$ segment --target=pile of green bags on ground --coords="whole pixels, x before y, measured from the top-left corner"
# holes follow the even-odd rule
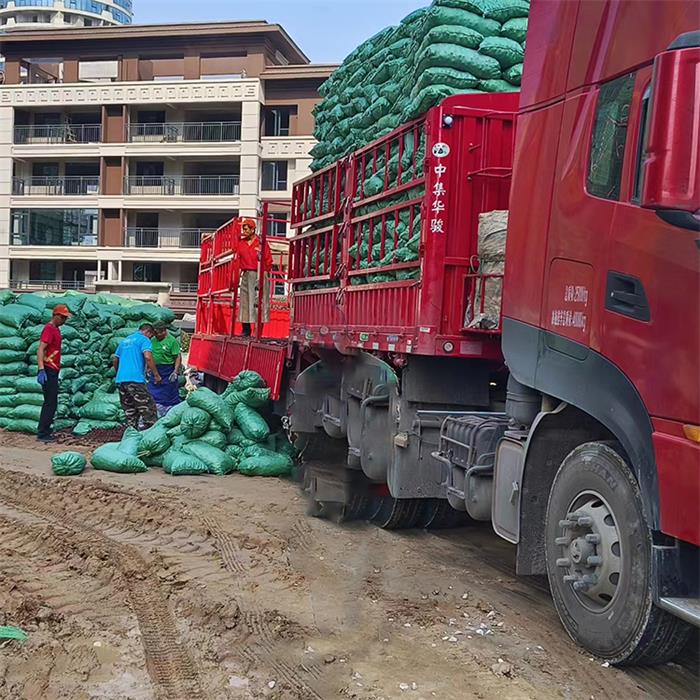
[[[282,476],[291,474],[295,450],[282,431],[272,434],[266,417],[270,410],[270,391],[258,373],[245,371],[237,376],[221,396],[206,388],[199,388],[189,393],[186,400],[172,409],[152,427],[141,432],[129,427],[119,443],[108,443],[94,450],[91,461],[95,469],[123,473],[145,472],[152,467],[162,467],[165,472],[172,475],[226,475],[236,471],[252,476]]]
[[[408,15],[398,26],[388,27],[356,48],[320,88],[323,99],[314,110],[318,143],[312,150],[312,170],[318,171],[418,117],[453,94],[515,92],[520,87],[530,0],[436,0],[430,5]],[[349,270],[368,270],[366,275],[352,275],[351,284],[356,285],[418,279],[420,273],[417,265],[387,272],[377,268],[418,261],[421,230],[420,207],[403,206],[396,217],[388,217],[384,244],[380,216],[359,225],[349,249]],[[355,195],[355,202],[401,186],[422,175],[425,155],[425,133],[410,131],[390,141],[386,149],[368,158]],[[396,207],[424,196],[422,184],[357,209],[357,217],[371,214],[379,208]],[[332,187],[309,188],[305,210],[318,213],[331,211]],[[312,271],[328,269],[327,252],[323,249],[310,252],[309,276],[319,276]],[[298,290],[337,286],[336,279],[301,283]],[[336,255],[336,268],[341,265],[340,251]]]
[[[45,324],[51,319],[53,307],[64,303],[73,314],[62,327],[62,367],[59,377],[59,401],[53,430],[72,429],[75,434],[84,435],[95,429],[116,429],[122,427],[124,419],[114,381],[115,373],[112,363],[112,356],[119,342],[145,322],[163,321],[169,324],[174,318],[172,311],[150,303],[142,303],[110,294],[85,294],[71,291],[58,295],[45,292],[16,294],[8,290],[0,290],[0,429],[36,434],[43,400],[42,388],[36,381],[38,370],[36,357],[41,333]],[[173,329],[176,336],[180,329]]]
[[[484,93],[518,91],[521,79],[530,0],[435,0],[431,5],[411,13],[397,26],[388,27],[357,47],[321,87],[322,100],[315,110],[317,144],[312,151],[312,170],[317,171],[393,130],[400,125],[418,117],[450,95],[473,92]]]

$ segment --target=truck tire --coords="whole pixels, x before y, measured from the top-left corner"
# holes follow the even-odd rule
[[[391,496],[382,496],[376,500],[371,509],[370,519],[372,523],[383,529],[389,530],[406,529],[415,527],[418,521],[421,511],[422,503],[422,499],[411,498],[407,499],[398,499]]]
[[[638,484],[616,443],[592,442],[577,447],[563,461],[554,479],[549,497],[545,523],[545,550],[548,578],[556,609],[569,637],[592,653],[616,665],[647,665],[665,662],[675,657],[685,644],[690,633],[690,626],[655,606],[652,599],[651,534],[645,519]]]
[[[448,501],[444,499],[434,499],[423,499],[419,516],[415,526],[427,529],[442,529],[455,528],[466,524],[471,520],[465,512],[456,510],[450,506]]]

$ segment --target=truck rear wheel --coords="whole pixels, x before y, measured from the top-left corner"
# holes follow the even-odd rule
[[[406,529],[415,527],[421,512],[422,500],[413,498],[405,499],[398,499],[388,495],[376,498],[372,507],[369,519],[380,528],[389,530]]]
[[[559,617],[571,638],[592,653],[616,665],[651,664],[669,661],[682,649],[690,632],[689,626],[654,605],[652,600],[651,535],[644,516],[638,484],[630,468],[614,444],[595,442],[578,446],[564,460],[556,475],[550,492],[545,523],[545,542],[547,571],[552,594]]]
[[[459,527],[466,524],[470,520],[468,515],[462,511],[458,511],[451,507],[448,501],[443,499],[423,499],[420,512],[416,526],[428,529],[446,529]]]

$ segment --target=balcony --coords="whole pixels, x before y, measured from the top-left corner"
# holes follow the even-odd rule
[[[127,228],[126,247],[147,248],[186,248],[199,249],[203,233],[212,233],[211,229],[187,228],[179,229],[175,228]]]
[[[241,140],[241,121],[228,121],[226,122],[181,122],[159,123],[146,123],[130,124],[129,129],[129,141],[133,143],[176,143],[199,142],[235,142]]]
[[[45,144],[84,144],[101,142],[102,128],[100,124],[73,125],[64,124],[60,125],[14,126],[14,143],[18,145]]]
[[[30,177],[12,177],[12,195],[17,196],[65,196],[98,195],[100,190],[99,176],[34,176]]]
[[[126,177],[124,191],[126,195],[166,197],[177,196],[237,196],[240,192],[240,175],[205,175],[174,177],[158,176],[137,176]]]

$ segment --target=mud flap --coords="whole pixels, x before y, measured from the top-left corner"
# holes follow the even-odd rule
[[[399,380],[392,367],[380,359],[367,353],[359,353],[344,369],[341,395],[347,408],[348,464],[353,467],[360,467],[369,479],[376,482],[386,482],[387,474],[392,458],[392,443],[396,428],[396,422],[390,412],[390,403],[398,396]]]
[[[321,361],[317,361],[299,374],[292,389],[290,389],[291,399],[288,407],[290,418],[289,427],[292,432],[299,433],[311,433],[324,427],[324,408],[327,396],[338,396],[341,380],[340,367]]]

